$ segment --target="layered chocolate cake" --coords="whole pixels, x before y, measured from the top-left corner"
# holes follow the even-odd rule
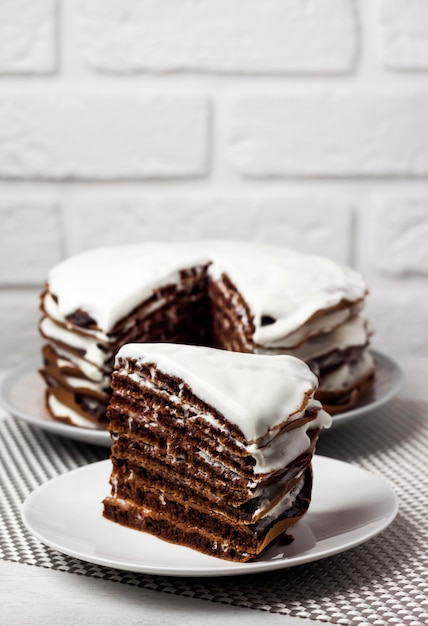
[[[240,242],[204,241],[191,243],[152,243],[90,250],[69,258],[52,269],[41,299],[42,317],[40,331],[44,339],[42,373],[47,383],[46,403],[52,417],[79,426],[101,428],[107,425],[106,413],[114,356],[122,345],[129,342],[171,342],[210,346],[232,351],[269,355],[288,354],[303,359],[320,379],[317,396],[331,414],[340,412],[352,407],[371,385],[374,367],[368,348],[370,334],[367,323],[360,315],[368,288],[360,273],[325,258],[303,254],[284,248]]]
[[[113,438],[112,452],[111,494],[104,499],[104,516],[110,520],[216,557],[243,562],[255,558],[268,546],[280,537],[304,515],[310,503],[312,481],[311,462],[320,428],[330,426],[331,419],[314,397],[318,379],[303,362],[291,356],[270,356],[233,352],[203,347],[173,344],[138,344],[126,344],[119,350],[112,379],[113,394],[108,407],[109,429]]]

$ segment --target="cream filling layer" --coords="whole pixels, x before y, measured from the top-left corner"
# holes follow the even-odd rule
[[[68,418],[74,426],[76,426],[93,429],[99,429],[96,424],[84,418],[76,412],[59,401],[51,394],[48,395],[48,406],[54,416]]]
[[[77,367],[84,375],[89,380],[91,380],[98,384],[100,389],[106,388],[110,386],[111,378],[103,373],[100,368],[90,363],[84,359],[55,345],[55,351],[61,358],[60,366],[63,367],[71,365]]]
[[[348,388],[358,381],[362,380],[366,377],[373,371],[375,363],[373,358],[369,352],[364,352],[356,363],[349,364],[345,364],[328,374],[322,377],[322,389],[326,391],[339,391]]]
[[[75,377],[68,376],[63,374],[64,378],[70,387],[74,389],[79,389],[83,390],[87,389],[98,392],[102,392],[103,387],[101,385],[87,379]],[[104,389],[108,387],[108,382]]]
[[[261,503],[259,509],[255,512],[254,517],[266,509],[266,513],[259,518],[258,525],[259,527],[264,528],[272,522],[276,520],[280,515],[291,508],[295,504],[296,500],[304,485],[304,475],[302,475],[297,482],[295,486],[280,499],[277,504],[270,508],[268,500]]]
[[[105,351],[101,350],[96,340],[90,337],[85,337],[63,327],[58,325],[49,318],[45,316],[40,323],[40,328],[43,335],[49,339],[56,341],[76,349],[84,351],[85,355],[84,360],[100,368],[102,368],[108,355]]]

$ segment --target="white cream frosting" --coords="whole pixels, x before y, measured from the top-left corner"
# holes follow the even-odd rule
[[[285,248],[244,242],[218,241],[202,241],[182,243],[148,243],[95,249],[70,257],[52,269],[48,279],[50,292],[58,299],[55,317],[59,321],[78,309],[86,311],[96,322],[101,333],[108,333],[118,321],[161,286],[177,281],[180,270],[209,263],[209,274],[215,278],[224,272],[230,277],[250,307],[254,317],[255,328],[254,341],[263,346],[280,346],[282,339],[294,332],[318,311],[335,307],[343,301],[356,302],[364,297],[367,290],[365,281],[359,273],[325,258],[302,254]],[[277,321],[267,326],[262,326],[262,316],[270,316]]]
[[[178,271],[206,263],[208,259],[202,248],[191,244],[182,245],[159,243],[140,244],[93,249],[70,257],[52,269],[48,279],[50,292],[58,298],[58,309],[64,318],[79,308],[88,313],[97,323],[100,330],[104,332],[110,331],[118,320],[127,314],[136,306],[151,295],[152,290],[178,280]]]
[[[320,357],[330,352],[334,349],[341,351],[351,347],[361,347],[367,344],[370,332],[368,326],[367,321],[359,316],[352,318],[333,330],[331,333],[325,333],[314,336],[297,348],[290,351],[292,355],[306,361]]]
[[[309,423],[309,428],[328,427],[331,422],[330,416],[321,408],[321,404],[312,397],[319,381],[306,364],[291,356],[268,356],[228,352],[211,348],[170,344],[140,344],[125,344],[116,355],[116,366],[120,365],[120,359],[135,359],[143,363],[155,363],[161,371],[184,380],[198,397],[215,408],[240,429],[249,443],[249,450],[256,459],[259,467],[272,465],[272,460],[259,444],[262,438],[263,447],[276,438],[281,445],[275,448],[283,448],[283,434],[278,435],[281,424],[303,413],[302,408],[309,396],[307,408],[315,408],[319,411],[316,420]],[[295,444],[290,440],[290,445],[299,450],[306,449],[309,439],[304,442],[297,436]],[[274,454],[276,465],[278,454],[288,455],[289,451],[277,449]]]

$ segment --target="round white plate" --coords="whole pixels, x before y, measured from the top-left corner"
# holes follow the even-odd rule
[[[88,562],[124,570],[152,574],[180,576],[222,576],[253,573],[289,567],[318,560],[344,551],[365,542],[383,530],[392,522],[398,511],[398,503],[395,494],[383,480],[356,466],[325,457],[315,456],[313,461],[314,483],[311,507],[307,514],[292,530],[294,541],[288,546],[273,546],[257,560],[247,563],[235,563],[208,556],[188,548],[171,544],[145,533],[130,529],[105,519],[102,515],[102,499],[110,493],[109,480],[111,465],[109,460],[92,464],[59,476],[36,489],[24,502],[22,513],[24,524],[31,533],[45,544],[61,552]]]
[[[54,433],[90,443],[108,446],[112,445],[108,431],[76,427],[55,421],[50,417],[44,405],[44,395],[45,385],[37,370],[40,366],[40,360],[36,358],[25,361],[10,371],[3,380],[0,390],[0,400],[11,415]],[[376,379],[372,390],[366,400],[351,410],[333,416],[333,426],[337,426],[355,418],[365,415],[383,405],[394,397],[400,389],[403,379],[402,371],[392,359],[376,351],[371,351],[376,361]]]

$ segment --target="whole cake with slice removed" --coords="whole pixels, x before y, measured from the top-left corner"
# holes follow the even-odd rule
[[[370,330],[361,313],[367,293],[367,285],[359,273],[325,258],[303,254],[282,247],[230,241],[202,241],[187,243],[151,243],[95,249],[70,257],[52,269],[41,298],[42,317],[39,330],[44,339],[42,374],[46,382],[46,405],[53,418],[75,425],[96,428],[107,426],[106,407],[111,392],[110,381],[115,354],[125,342],[170,342],[203,345],[239,352],[270,355],[287,354],[303,359],[320,379],[317,397],[331,414],[350,409],[370,388],[373,380],[374,362],[369,352]]]
[[[330,426],[331,418],[313,396],[319,382],[305,363],[291,356],[255,355],[187,345],[138,343],[124,345],[118,353],[112,378],[113,393],[108,408],[109,429],[113,440],[112,451],[111,494],[104,499],[104,516],[110,520],[216,557],[243,562],[258,557],[268,545],[280,538],[306,513],[310,502],[312,483],[311,462],[320,428]]]

